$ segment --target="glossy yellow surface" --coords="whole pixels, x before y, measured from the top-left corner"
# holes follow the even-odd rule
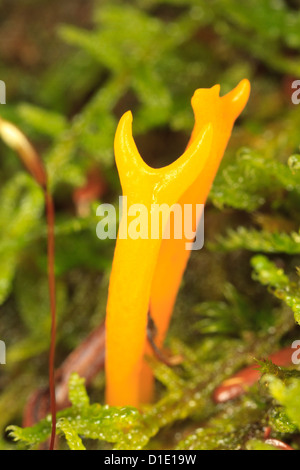
[[[152,373],[144,362],[144,353],[151,354],[146,338],[147,316],[149,308],[158,329],[157,344],[161,346],[165,336],[178,290],[190,253],[186,248],[186,239],[172,239],[163,240],[161,235],[158,239],[150,239],[150,229],[148,239],[132,239],[128,236],[128,225],[124,216],[121,221],[114,257],[109,289],[106,323],[106,395],[108,404],[116,406],[130,405],[138,407],[141,402],[150,400],[152,395],[153,381]],[[201,89],[196,91],[192,100],[195,117],[195,126],[187,149],[181,157],[170,165],[160,169],[150,168],[141,158],[132,137],[132,116],[129,111],[121,119],[115,136],[115,156],[123,192],[123,196],[127,196],[127,207],[137,204],[144,204],[150,213],[152,204],[204,204],[231,134],[234,122],[244,107],[248,99],[250,88],[249,81],[243,80],[233,92],[219,98],[219,85],[209,89]]]
[[[188,204],[205,204],[208,195],[231,135],[234,123],[246,105],[250,95],[250,83],[246,79],[241,81],[235,89],[223,97],[219,96],[221,86],[217,85],[209,89],[198,89],[192,99],[192,105],[195,117],[195,124],[189,144],[191,145],[200,130],[207,122],[211,122],[214,129],[214,137],[210,154],[203,170],[199,176],[178,201],[181,205]],[[179,288],[191,252],[186,249],[186,239],[181,240],[163,240],[152,284],[150,300],[150,311],[158,331],[156,343],[161,348],[166,335]],[[153,377],[146,363],[143,370],[142,389],[142,401],[149,401],[152,395]],[[146,353],[150,355],[153,351],[146,345]]]
[[[151,285],[159,253],[162,237],[158,239],[131,239],[128,235],[128,227],[124,226],[126,218],[122,218],[116,245],[109,288],[106,323],[106,368],[107,402],[111,405],[131,405],[138,406],[140,402],[140,377],[146,341],[146,331]],[[139,154],[132,136],[132,118],[131,113],[127,113],[122,117],[117,130],[115,140],[115,156],[124,196],[126,196],[128,208],[134,204],[144,204],[150,213],[152,204],[160,204],[165,203],[170,206],[177,201],[190,186],[201,172],[209,156],[212,142],[212,127],[209,123],[199,133],[192,144],[178,160],[170,165],[161,169],[153,169],[146,165]],[[123,239],[119,236],[123,232]]]

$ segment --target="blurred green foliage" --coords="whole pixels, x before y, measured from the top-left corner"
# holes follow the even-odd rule
[[[273,436],[299,448],[299,379],[269,363],[261,364],[267,386],[255,385],[245,396],[227,404],[215,405],[211,393],[225,379],[255,358],[263,358],[299,337],[299,285],[296,268],[299,264],[300,185],[299,144],[300,108],[291,104],[291,81],[300,77],[300,2],[277,0],[130,0],[75,0],[46,2],[35,0],[19,3],[3,0],[0,4],[1,21],[0,74],[8,86],[7,105],[1,107],[1,116],[18,124],[31,139],[46,163],[56,206],[56,271],[58,279],[58,312],[59,320],[57,358],[58,365],[104,318],[108,280],[114,244],[96,239],[96,205],[100,201],[116,202],[120,191],[113,155],[113,139],[118,120],[124,111],[132,109],[134,116],[134,132],[140,151],[150,165],[160,166],[177,158],[184,148],[193,125],[193,116],[189,102],[195,89],[220,83],[224,94],[246,76],[252,83],[251,100],[235,128],[230,144],[212,189],[206,211],[206,247],[192,256],[177,303],[168,341],[172,352],[184,356],[183,364],[172,369],[155,361],[151,363],[157,378],[157,401],[140,412],[91,404],[81,379],[73,375],[70,384],[71,407],[59,413],[58,430],[62,445],[73,449],[114,447],[118,449],[165,448],[190,449],[271,449],[264,441],[264,426],[271,424]],[[49,320],[46,268],[46,231],[42,192],[23,170],[14,154],[0,143],[1,166],[0,245],[0,296],[1,312],[0,337],[7,342],[7,366],[1,366],[0,387],[0,449],[16,448],[4,429],[11,423],[21,424],[22,413],[29,394],[37,387],[47,385],[47,359]],[[108,187],[98,199],[89,203],[86,214],[78,213],[73,192],[85,183],[90,168],[99,168]],[[35,448],[49,437],[50,423],[47,419],[28,429],[10,428],[11,436],[22,446]],[[104,382],[100,376],[89,390],[92,401],[101,402]]]
[[[282,269],[278,269],[273,263],[263,256],[259,255],[252,259],[252,264],[255,270],[254,277],[264,285],[270,286],[274,295],[285,302],[294,312],[295,320],[300,325],[300,306],[299,287],[299,283],[290,282],[289,278],[285,275]]]

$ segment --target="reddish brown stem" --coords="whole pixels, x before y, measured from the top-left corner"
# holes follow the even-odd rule
[[[264,428],[264,439],[268,439],[270,437],[271,433],[272,430],[270,426],[266,426],[268,427]]]
[[[293,451],[294,449],[290,446],[282,441],[281,441],[277,439],[270,438],[265,441],[266,445],[267,444],[277,448],[278,449],[286,451]]]
[[[48,275],[49,291],[51,315],[51,335],[49,359],[49,379],[50,403],[52,422],[51,438],[50,443],[50,450],[54,450],[56,430],[56,407],[55,384],[55,357],[56,335],[56,294],[55,271],[55,243],[54,232],[55,216],[53,200],[51,195],[47,189],[45,194],[47,218],[48,238]]]
[[[226,402],[235,398],[241,395],[247,391],[247,389],[259,381],[261,374],[257,367],[258,366],[249,366],[223,382],[220,386],[215,389],[213,396],[215,403],[221,403]],[[278,366],[287,366],[291,364],[292,357],[293,351],[289,346],[269,356],[269,358],[272,362]]]
[[[54,224],[55,219],[53,199],[48,189],[47,182],[47,174],[42,160],[25,135],[15,126],[9,122],[5,121],[0,118],[0,132],[2,139],[6,142],[8,146],[15,150],[25,166],[42,189],[44,193],[47,218],[48,240],[48,274],[51,320],[51,336],[49,358],[49,376],[50,404],[52,419],[52,426],[50,446],[50,450],[54,450],[56,429],[56,408],[55,385],[55,354],[56,332],[56,298],[55,271],[54,267],[55,263]]]

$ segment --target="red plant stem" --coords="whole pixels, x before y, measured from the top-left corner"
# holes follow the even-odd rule
[[[54,231],[55,217],[53,200],[51,195],[47,189],[45,195],[47,219],[48,239],[48,275],[49,291],[51,315],[51,337],[49,359],[49,379],[50,403],[52,422],[51,438],[50,443],[49,450],[54,450],[56,431],[56,406],[55,383],[55,357],[56,335],[56,294],[55,271],[55,244]]]

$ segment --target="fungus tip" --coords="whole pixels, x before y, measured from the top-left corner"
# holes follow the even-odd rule
[[[250,83],[248,79],[242,79],[236,87],[222,98],[226,104],[228,104],[229,108],[235,117],[238,117],[244,108],[249,98],[251,87]]]

